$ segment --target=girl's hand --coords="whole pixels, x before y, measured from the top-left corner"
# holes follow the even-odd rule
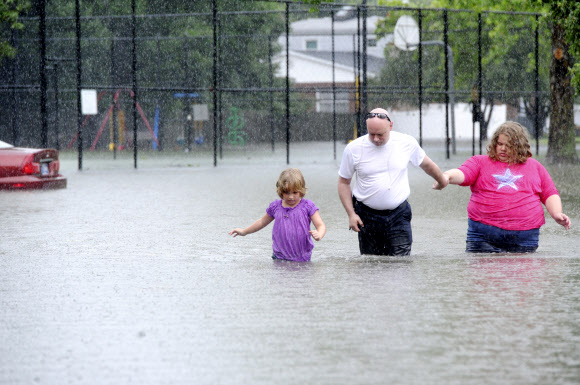
[[[313,238],[317,241],[321,241],[319,240],[322,239],[322,238],[318,232],[317,230],[310,230],[309,232]]]
[[[232,235],[234,237],[239,236],[237,235],[243,236],[247,235],[246,234],[243,229],[239,228],[236,228],[229,232],[229,235]]]

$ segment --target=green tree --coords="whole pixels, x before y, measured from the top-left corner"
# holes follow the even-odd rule
[[[30,4],[27,0],[0,0],[0,30],[5,31],[15,30],[23,28],[23,24],[18,21],[18,16],[24,11],[29,8]],[[5,34],[0,37],[0,62],[4,57],[13,58],[17,52],[10,43],[9,38]]]
[[[535,60],[533,55],[535,43],[534,37],[535,21],[533,15],[523,15],[513,16],[484,12],[484,7],[470,7],[463,1],[458,8],[471,9],[476,12],[458,12],[448,11],[448,43],[453,55],[454,82],[455,100],[469,102],[478,96],[478,22],[478,15],[482,14],[482,20],[483,106],[482,133],[484,137],[495,104],[499,102],[511,105],[518,110],[521,97],[527,105],[536,104],[533,96]],[[444,15],[440,8],[450,8],[451,1],[432,2],[435,9],[422,9],[422,39],[424,43],[437,43],[422,46],[422,58],[424,95],[429,102],[443,101],[444,77]],[[387,66],[381,76],[381,82],[388,84],[409,84],[418,87],[417,70],[409,72],[409,63],[418,64],[418,50],[410,52],[402,52],[392,46],[387,48]],[[392,33],[396,22],[403,13],[418,18],[418,11],[408,10],[401,12],[390,11],[379,30],[383,34]],[[543,101],[540,116],[544,117],[548,101]],[[540,45],[548,46],[548,39],[540,35]],[[533,121],[534,108],[526,108],[529,118]],[[547,61],[543,62],[539,69],[547,68]],[[542,90],[547,88],[547,81],[540,85]],[[505,40],[506,35],[513,37],[509,42]],[[547,79],[547,71],[541,79]]]
[[[167,119],[181,120],[188,103],[173,96],[178,92],[199,93],[204,104],[213,103],[214,65],[213,1],[153,0],[136,0],[136,24],[137,84],[139,88],[139,102],[144,111],[153,111],[160,105]],[[262,107],[259,113],[269,112],[266,93],[239,92],[239,88],[276,88],[280,86],[277,79],[270,80],[269,52],[273,55],[280,51],[275,39],[285,31],[284,5],[278,2],[217,0],[219,24],[219,59],[223,69],[218,78],[223,89],[234,89],[231,93],[223,92],[223,110],[246,103],[253,108]],[[131,1],[104,0],[100,1],[81,1],[81,35],[82,83],[84,87],[90,86],[107,92],[100,103],[111,103],[110,93],[120,89],[124,90],[132,88],[132,32]],[[49,66],[57,62],[59,71],[48,72],[48,88],[58,84],[61,116],[74,116],[76,93],[69,91],[76,88],[76,47],[75,2],[68,0],[28,0],[35,4],[45,1],[46,5],[47,57],[62,60],[55,62],[49,60]],[[11,77],[11,69],[8,64],[0,69],[0,80],[6,83],[15,79],[18,84],[33,84],[38,81],[39,57],[37,7],[32,6],[30,12],[22,14],[24,30],[18,34],[18,63],[28,64],[16,66],[18,77]],[[28,124],[24,136],[34,139],[37,125]],[[67,120],[59,135],[76,128]],[[21,104],[30,103],[36,113],[32,98],[23,98]],[[118,104],[128,109],[126,99]],[[2,31],[1,37],[10,37],[6,31]],[[121,98],[129,98],[128,93],[122,92]],[[31,122],[39,117],[30,115]]]
[[[213,84],[213,32],[212,1],[148,0],[136,0],[137,24],[137,44],[139,83],[140,87],[163,86],[183,86],[191,88],[210,88]],[[277,53],[276,37],[284,32],[283,12],[278,14],[258,11],[284,10],[278,3],[225,0],[218,0],[220,62],[227,70],[220,74],[225,87],[268,87],[268,52]],[[131,43],[130,2],[108,1],[90,2],[82,7],[82,17],[97,17],[82,21],[82,36],[103,39],[101,43],[89,41],[83,44],[83,73],[95,80],[108,81],[108,74],[102,79],[98,79],[109,66],[109,52],[111,48],[116,61],[112,75],[115,84],[130,85]],[[50,16],[66,17],[74,14],[74,8],[69,0],[53,0],[48,12]],[[67,37],[75,38],[75,30],[70,28]],[[145,14],[153,17],[140,18]],[[271,42],[272,51],[268,46]]]
[[[520,17],[484,11],[504,11],[541,13],[540,24],[547,27],[539,30],[551,30],[551,37],[544,33],[540,33],[540,52],[554,52],[550,59],[549,55],[540,56],[540,90],[550,90],[550,123],[547,161],[551,163],[574,162],[578,159],[575,147],[573,109],[574,83],[578,89],[580,66],[572,57],[580,52],[580,4],[573,0],[440,0],[435,0],[431,5],[436,8],[470,9],[476,14],[485,12],[483,42],[484,83],[489,88],[497,90],[533,90],[533,77],[529,75],[535,68],[533,33],[535,26],[534,17]],[[456,73],[456,88],[465,89],[474,83],[474,76],[477,72],[476,63],[473,59],[478,46],[473,46],[473,40],[462,40],[461,35],[477,28],[477,19],[470,13],[453,14],[453,29],[460,30],[463,34],[450,34],[449,41],[454,50],[454,61]],[[519,106],[518,93],[507,92],[486,96],[486,108],[488,112],[496,101]],[[437,85],[442,70],[441,59],[427,67],[424,83]],[[424,32],[442,29],[441,16],[426,12]],[[526,113],[533,119],[536,101],[533,93],[528,93],[528,98],[524,99]],[[548,111],[547,98],[540,98],[540,119],[545,119]],[[384,31],[392,30],[395,20],[386,20],[383,26]],[[417,53],[405,53],[408,57],[401,60],[407,60]]]
[[[578,162],[578,156],[576,151],[574,119],[573,110],[574,92],[580,92],[580,63],[575,63],[574,57],[580,57],[580,4],[575,0],[537,0],[546,6],[549,13],[548,17],[552,25],[552,51],[550,70],[550,88],[552,111],[550,117],[550,128],[547,159],[551,163],[569,163]]]

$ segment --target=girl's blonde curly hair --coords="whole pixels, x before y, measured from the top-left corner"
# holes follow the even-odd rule
[[[306,194],[306,187],[305,180],[300,170],[295,168],[290,168],[283,171],[280,175],[276,185],[278,197],[282,198],[284,193],[298,191],[302,197]]]
[[[487,147],[487,153],[490,158],[494,160],[499,161],[496,151],[497,144],[500,133],[504,135],[508,138],[509,158],[509,163],[514,164],[521,164],[526,162],[528,158],[532,157],[528,136],[527,129],[517,122],[507,121],[498,127],[494,133],[490,142]]]

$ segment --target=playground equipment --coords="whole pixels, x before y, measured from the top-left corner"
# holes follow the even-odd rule
[[[194,133],[194,142],[199,145],[203,144],[204,140],[203,131],[204,126],[204,122],[209,120],[209,113],[207,104],[195,104],[194,102],[193,109]]]
[[[90,148],[93,152],[100,138],[109,119],[113,118],[114,108],[117,107],[118,111],[119,128],[118,131],[118,141],[115,140],[115,128],[114,126],[115,120],[111,119],[110,124],[110,137],[109,150],[113,151],[116,149],[123,150],[125,147],[125,138],[124,134],[126,129],[125,123],[124,114],[120,106],[119,95],[124,91],[128,92],[133,99],[136,96],[132,90],[124,89],[118,89],[113,96],[113,101],[109,107],[102,121],[96,136]],[[150,125],[139,103],[137,101],[136,106],[142,120],[145,124],[149,131],[154,144],[158,147],[159,143],[157,137]],[[70,149],[78,137],[78,133],[76,133],[68,144],[67,149]],[[84,127],[87,123],[91,115],[86,115],[82,123],[81,127]],[[98,100],[99,102],[106,93],[107,92],[103,91],[98,95]]]
[[[109,150],[114,151],[116,147],[116,143],[120,143],[116,148],[120,150],[125,150],[125,131],[126,133],[125,116],[123,110],[119,109],[117,117],[118,125],[117,132],[115,132],[115,127],[113,113],[114,115],[114,110],[110,110],[109,123],[110,131],[110,135]],[[116,139],[114,134],[117,133],[117,137]],[[93,149],[93,147],[90,148]]]
[[[243,130],[244,124],[245,126],[245,121],[239,109],[235,107],[230,107],[230,115],[226,121],[226,126],[228,129],[227,140],[229,144],[237,146],[244,146],[247,138],[247,134]]]
[[[203,133],[204,129],[204,122],[209,120],[209,113],[207,104],[202,104],[198,103],[200,100],[200,95],[197,93],[174,93],[174,98],[187,100],[184,106],[184,113],[186,117],[183,136],[183,143],[186,147],[185,151],[191,151],[193,142],[199,145],[204,144],[204,137]]]

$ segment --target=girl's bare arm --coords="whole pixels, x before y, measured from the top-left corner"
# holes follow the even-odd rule
[[[313,238],[317,241],[321,240],[324,236],[326,232],[326,227],[321,218],[319,211],[316,211],[311,217],[312,222],[317,230],[310,230],[310,233]]]
[[[228,233],[234,237],[238,235],[243,236],[259,231],[265,227],[275,219],[266,214],[248,227],[244,229],[240,228],[236,228]]]

